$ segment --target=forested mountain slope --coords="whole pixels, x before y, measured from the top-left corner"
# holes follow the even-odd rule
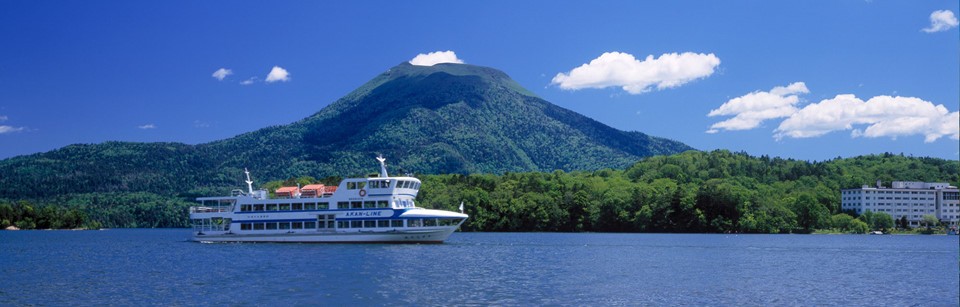
[[[536,97],[500,71],[490,68],[460,64],[442,64],[426,67],[403,63],[378,76],[349,94],[312,115],[289,125],[269,127],[227,139],[199,145],[115,142],[73,145],[49,152],[0,160],[0,195],[9,199],[40,199],[72,193],[143,192],[183,196],[227,189],[242,181],[242,170],[247,167],[260,179],[269,180],[300,176],[314,177],[363,175],[375,168],[372,158],[378,154],[386,155],[397,172],[431,174],[454,173],[466,174],[566,170],[590,170],[625,167],[643,157],[681,152],[693,148],[678,142],[649,136],[639,132],[620,131]]]

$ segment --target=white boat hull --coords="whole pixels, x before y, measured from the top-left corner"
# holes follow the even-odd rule
[[[277,242],[300,243],[441,243],[445,240],[455,231],[457,227],[446,227],[439,229],[425,229],[413,231],[363,232],[339,232],[297,233],[257,234],[238,234],[226,232],[217,232],[195,233],[192,241],[205,242]]]

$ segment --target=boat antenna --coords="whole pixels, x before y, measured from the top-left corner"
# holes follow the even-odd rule
[[[246,181],[247,185],[248,183],[248,190],[250,195],[254,195],[253,194],[252,186],[253,182],[250,177],[250,172],[245,167]]]
[[[376,159],[380,162],[381,166],[381,170],[380,177],[384,178],[388,177],[388,175],[385,166],[385,160],[386,160],[381,153]]]

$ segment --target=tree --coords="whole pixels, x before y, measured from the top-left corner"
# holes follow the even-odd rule
[[[906,214],[899,219],[900,223],[900,227],[905,230],[909,230],[911,228],[908,220],[907,219]]]
[[[852,219],[850,225],[850,232],[855,233],[863,234],[869,231],[869,227],[866,223],[862,221],[857,219]]]
[[[831,220],[831,227],[836,229],[840,231],[847,231],[851,229],[851,223],[853,222],[854,218],[851,216],[843,213],[839,213],[832,216],[830,220]]]
[[[873,220],[871,225],[870,225],[873,230],[877,230],[886,231],[894,227],[894,222],[892,217],[888,214],[884,212],[878,212],[874,214]]]
[[[934,226],[938,225],[939,221],[933,214],[927,214],[922,216],[922,221],[925,226],[926,226],[927,230],[931,230]]]
[[[808,193],[803,193],[793,202],[793,210],[797,216],[797,224],[803,232],[810,233],[812,230],[821,226],[829,216],[829,212],[827,208],[820,203],[816,202],[815,198]]]

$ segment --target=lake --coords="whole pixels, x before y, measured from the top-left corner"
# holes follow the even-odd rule
[[[446,243],[438,245],[190,243],[188,229],[117,229],[96,231],[0,231],[0,305],[474,305],[896,305],[957,306],[960,301],[960,242],[958,236],[780,235],[543,233],[454,233]]]

